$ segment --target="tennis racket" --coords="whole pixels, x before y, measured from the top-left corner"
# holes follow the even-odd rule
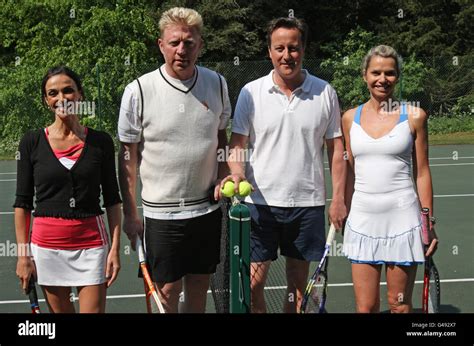
[[[327,292],[327,280],[328,256],[336,231],[335,225],[331,224],[327,238],[323,255],[318,266],[308,282],[300,307],[300,313],[322,313],[326,312],[325,307]]]
[[[440,279],[438,270],[433,260],[432,256],[427,256],[425,260],[422,302],[422,311],[425,313],[438,313],[440,305]],[[427,208],[422,208],[421,215],[422,213],[422,238],[424,245],[424,251],[426,252],[433,239],[433,233],[430,228],[429,209]]]
[[[143,247],[142,242],[139,236],[137,236],[136,245],[140,266],[142,272],[144,283],[146,296],[147,308],[148,313],[166,313],[160,300],[154,284],[150,276],[147,265],[146,266],[145,253]]]
[[[25,293],[29,296],[30,306],[33,314],[40,314],[41,312],[39,306],[38,298],[36,288],[35,282],[35,278],[31,275],[28,283],[28,287]]]

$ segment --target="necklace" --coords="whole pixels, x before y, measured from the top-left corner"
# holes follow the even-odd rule
[[[380,112],[376,112],[377,118],[382,121],[387,121],[389,118],[390,113],[387,112],[383,110]]]

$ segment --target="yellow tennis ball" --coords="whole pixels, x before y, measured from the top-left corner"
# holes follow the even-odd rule
[[[239,195],[244,197],[249,195],[252,191],[251,184],[246,181],[241,181],[239,185]]]
[[[234,189],[235,187],[233,181],[227,181],[224,185],[222,189],[221,190],[222,195],[226,197],[230,197],[234,196]]]

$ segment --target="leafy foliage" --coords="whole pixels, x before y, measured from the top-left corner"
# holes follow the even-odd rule
[[[241,87],[248,81],[262,76],[272,68],[267,58],[266,25],[271,18],[292,15],[305,19],[311,29],[306,52],[307,68],[320,77],[331,81],[338,92],[345,110],[367,99],[367,91],[360,73],[360,61],[371,46],[382,43],[394,46],[404,58],[404,68],[399,91],[404,99],[418,101],[431,113],[453,116],[462,113],[472,117],[473,103],[473,30],[474,4],[467,0],[389,0],[357,1],[337,0],[326,2],[281,0],[269,2],[262,0],[171,0],[157,1],[135,0],[1,0],[0,19],[0,152],[15,152],[20,136],[28,129],[44,126],[51,121],[51,116],[43,106],[40,97],[41,78],[49,68],[59,64],[66,64],[82,76],[87,99],[96,101],[98,110],[97,116],[82,119],[86,124],[115,133],[121,94],[126,84],[138,76],[156,68],[163,61],[156,43],[159,33],[158,21],[163,11],[175,6],[193,7],[202,14],[205,24],[203,36],[206,43],[199,62],[223,73],[228,81],[231,98],[234,102]],[[314,65],[320,57],[326,60],[318,66]],[[458,58],[458,64],[453,64],[453,58]]]

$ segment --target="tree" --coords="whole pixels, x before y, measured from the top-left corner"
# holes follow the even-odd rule
[[[369,49],[375,46],[383,43],[372,33],[366,31],[359,27],[350,32],[345,40],[340,45],[332,43],[324,46],[323,49],[329,53],[333,58],[325,60],[321,65],[322,68],[328,69],[334,71],[331,83],[336,90],[338,94],[343,111],[367,101],[369,97],[368,89],[365,82],[362,77],[362,62]],[[413,55],[404,59],[401,68],[401,75],[395,91],[400,100],[412,102],[416,102],[426,99],[424,84],[425,79],[428,71],[422,62],[417,60]]]
[[[474,5],[470,1],[442,0],[429,1],[421,0],[397,0],[393,8],[383,16],[375,28],[381,39],[387,42],[391,42],[391,45],[399,47],[400,53],[406,56],[414,54],[419,57],[446,55],[450,56],[469,54],[473,50],[472,39],[472,25],[474,10]]]

